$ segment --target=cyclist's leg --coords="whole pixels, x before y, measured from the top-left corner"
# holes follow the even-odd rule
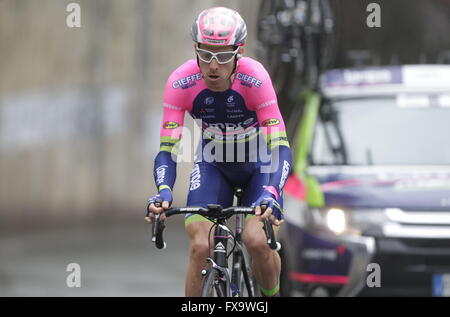
[[[219,204],[225,207],[231,206],[233,198],[233,190],[221,173],[213,164],[201,162],[195,164],[191,174],[190,187],[187,203],[188,206],[201,206],[206,207],[207,204]],[[202,280],[201,271],[207,267],[206,259],[209,254],[208,236],[212,223],[207,219],[198,215],[187,215],[185,222],[186,229],[190,240],[189,259],[189,266],[186,281],[186,286],[185,290],[186,296],[201,296]]]
[[[194,221],[187,226],[187,230],[190,242],[189,253],[189,263],[185,287],[185,297],[196,297],[201,296],[202,280],[201,271],[207,268],[206,258],[209,254],[208,239],[208,234],[211,227],[212,223],[208,221]]]
[[[281,261],[278,252],[270,249],[267,243],[265,234],[262,228],[263,226],[258,217],[253,216],[247,218],[244,229],[243,236],[243,240],[248,252],[252,258],[252,266],[253,272],[264,296],[279,296],[279,284],[281,268]],[[268,173],[261,173],[258,167],[253,175],[249,183],[245,187],[244,191],[243,204],[247,206],[252,204],[263,192],[263,186],[267,184],[269,175]],[[278,231],[279,227],[274,226],[274,233]],[[279,201],[281,205],[283,201]]]

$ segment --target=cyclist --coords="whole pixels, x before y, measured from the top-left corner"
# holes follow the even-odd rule
[[[155,214],[169,208],[172,201],[172,191],[176,176],[176,156],[179,148],[185,111],[198,120],[203,132],[191,175],[187,206],[205,206],[209,204],[219,204],[226,208],[233,204],[233,187],[244,188],[243,205],[256,207],[256,216],[247,218],[243,233],[243,240],[252,259],[253,272],[264,296],[279,296],[279,281],[281,266],[279,255],[267,245],[261,221],[269,217],[277,230],[283,221],[282,204],[282,190],[291,167],[292,157],[284,125],[270,77],[264,67],[254,59],[242,56],[247,33],[246,23],[236,11],[222,7],[214,7],[201,12],[192,25],[191,33],[197,58],[187,61],[173,72],[167,80],[163,101],[164,109],[159,152],[155,159],[154,175],[159,194],[149,199],[149,214],[145,219],[152,224]],[[202,277],[200,273],[207,265],[205,259],[209,254],[208,235],[212,223],[200,215],[186,215],[185,224],[190,241],[188,274],[186,278],[185,293],[188,297],[201,295]],[[163,201],[162,208],[155,208],[154,201],[159,198]],[[267,209],[262,211],[259,205],[264,200],[269,202]],[[268,160],[261,154],[268,153]]]

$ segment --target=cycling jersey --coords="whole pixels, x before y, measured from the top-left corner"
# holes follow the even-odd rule
[[[194,172],[206,163],[212,164],[214,168],[204,167],[204,170],[215,171],[203,176],[209,182],[221,182],[217,178],[220,173],[230,186],[245,187],[253,181],[256,185],[254,191],[260,191],[263,185],[274,194],[277,199],[281,196],[282,190],[292,164],[292,157],[285,129],[284,122],[279,110],[276,96],[268,73],[260,63],[251,58],[244,57],[239,59],[235,75],[231,87],[222,93],[209,90],[204,82],[196,60],[189,60],[173,72],[167,81],[163,100],[164,106],[163,122],[161,127],[160,150],[155,160],[154,176],[158,189],[173,188],[176,175],[176,163],[173,156],[177,154],[182,132],[184,117],[186,110],[200,124],[203,132],[195,159],[197,163],[191,176],[190,194],[188,200],[198,205],[202,203],[200,196],[207,203],[214,203],[204,191],[211,190],[208,186],[198,194],[191,193],[201,186],[193,182]],[[264,174],[255,181],[254,173]],[[265,152],[269,154],[269,161],[264,157]],[[249,192],[249,198],[255,195]],[[264,170],[264,166],[272,168]]]

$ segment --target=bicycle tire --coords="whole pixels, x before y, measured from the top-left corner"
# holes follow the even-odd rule
[[[204,278],[204,281],[202,291],[202,297],[228,297],[227,292],[228,294],[227,290],[230,288],[229,287],[226,282],[225,282],[221,279],[218,276],[219,272],[218,271],[214,269],[210,269]]]
[[[239,297],[258,297],[262,295],[259,292],[259,288],[257,287],[257,283],[251,269],[251,265],[247,265],[246,261],[251,259],[243,255],[245,254],[241,251],[236,254],[233,254],[232,268],[232,275],[231,280],[233,284],[235,284],[239,291]]]
[[[260,296],[258,287],[256,287],[257,284],[250,267],[249,267],[245,264],[245,260],[246,259],[242,258],[241,263],[241,268],[245,268],[246,269],[241,269],[242,279],[241,287],[240,289],[244,290],[244,286],[247,293],[248,297],[256,297]]]

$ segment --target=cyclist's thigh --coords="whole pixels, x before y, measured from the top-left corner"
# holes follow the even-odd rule
[[[264,190],[264,186],[268,185],[270,174],[268,173],[262,173],[260,168],[256,168],[250,180],[246,185],[244,189],[243,204],[245,206],[251,206],[260,196]],[[251,240],[256,241],[265,241],[266,237],[263,229],[263,225],[261,221],[257,217],[253,216],[247,216],[243,233],[244,243]],[[278,231],[279,227],[273,226],[275,234]],[[278,201],[282,207],[282,196],[278,200]]]
[[[249,206],[257,200],[264,190],[264,186],[269,182],[269,173],[262,173],[259,168],[256,168],[254,172],[249,181],[243,189],[244,191],[242,202],[244,206]]]
[[[189,192],[187,200],[187,206],[200,206],[205,207],[209,204],[218,204],[224,207],[228,207],[232,205],[233,201],[233,189],[218,168],[211,163],[199,162],[194,165],[190,179]],[[190,223],[210,221],[201,216],[189,214],[185,216],[185,224],[186,229]]]
[[[263,223],[256,217],[251,217],[246,220],[245,226],[243,232],[243,238],[244,242],[248,241],[252,239],[256,241],[266,241],[267,238],[263,229]],[[274,233],[276,234],[281,226],[273,226]]]
[[[244,206],[250,206],[260,197],[264,190],[264,186],[268,185],[270,174],[268,173],[263,173],[260,168],[256,168],[250,180],[243,189],[244,189],[244,193],[243,197],[242,202]],[[277,200],[281,207],[283,206],[283,200],[281,195],[278,200]],[[247,219],[249,218],[251,217],[247,217]]]
[[[194,221],[188,224],[186,227],[191,245],[198,246],[206,246],[205,244],[208,240],[208,235],[211,231],[211,226],[212,228],[213,223],[209,221],[205,218],[206,221]],[[209,245],[212,249],[213,244],[214,246],[213,239],[213,234],[211,234],[210,239]]]
[[[261,172],[263,171],[259,167],[255,169],[249,182],[245,185],[244,190],[244,195],[242,199],[242,204],[245,206],[250,206],[261,196],[264,191],[264,187],[269,183],[270,174]],[[283,207],[283,194],[277,200],[282,209]],[[246,216],[247,221],[254,216]]]

